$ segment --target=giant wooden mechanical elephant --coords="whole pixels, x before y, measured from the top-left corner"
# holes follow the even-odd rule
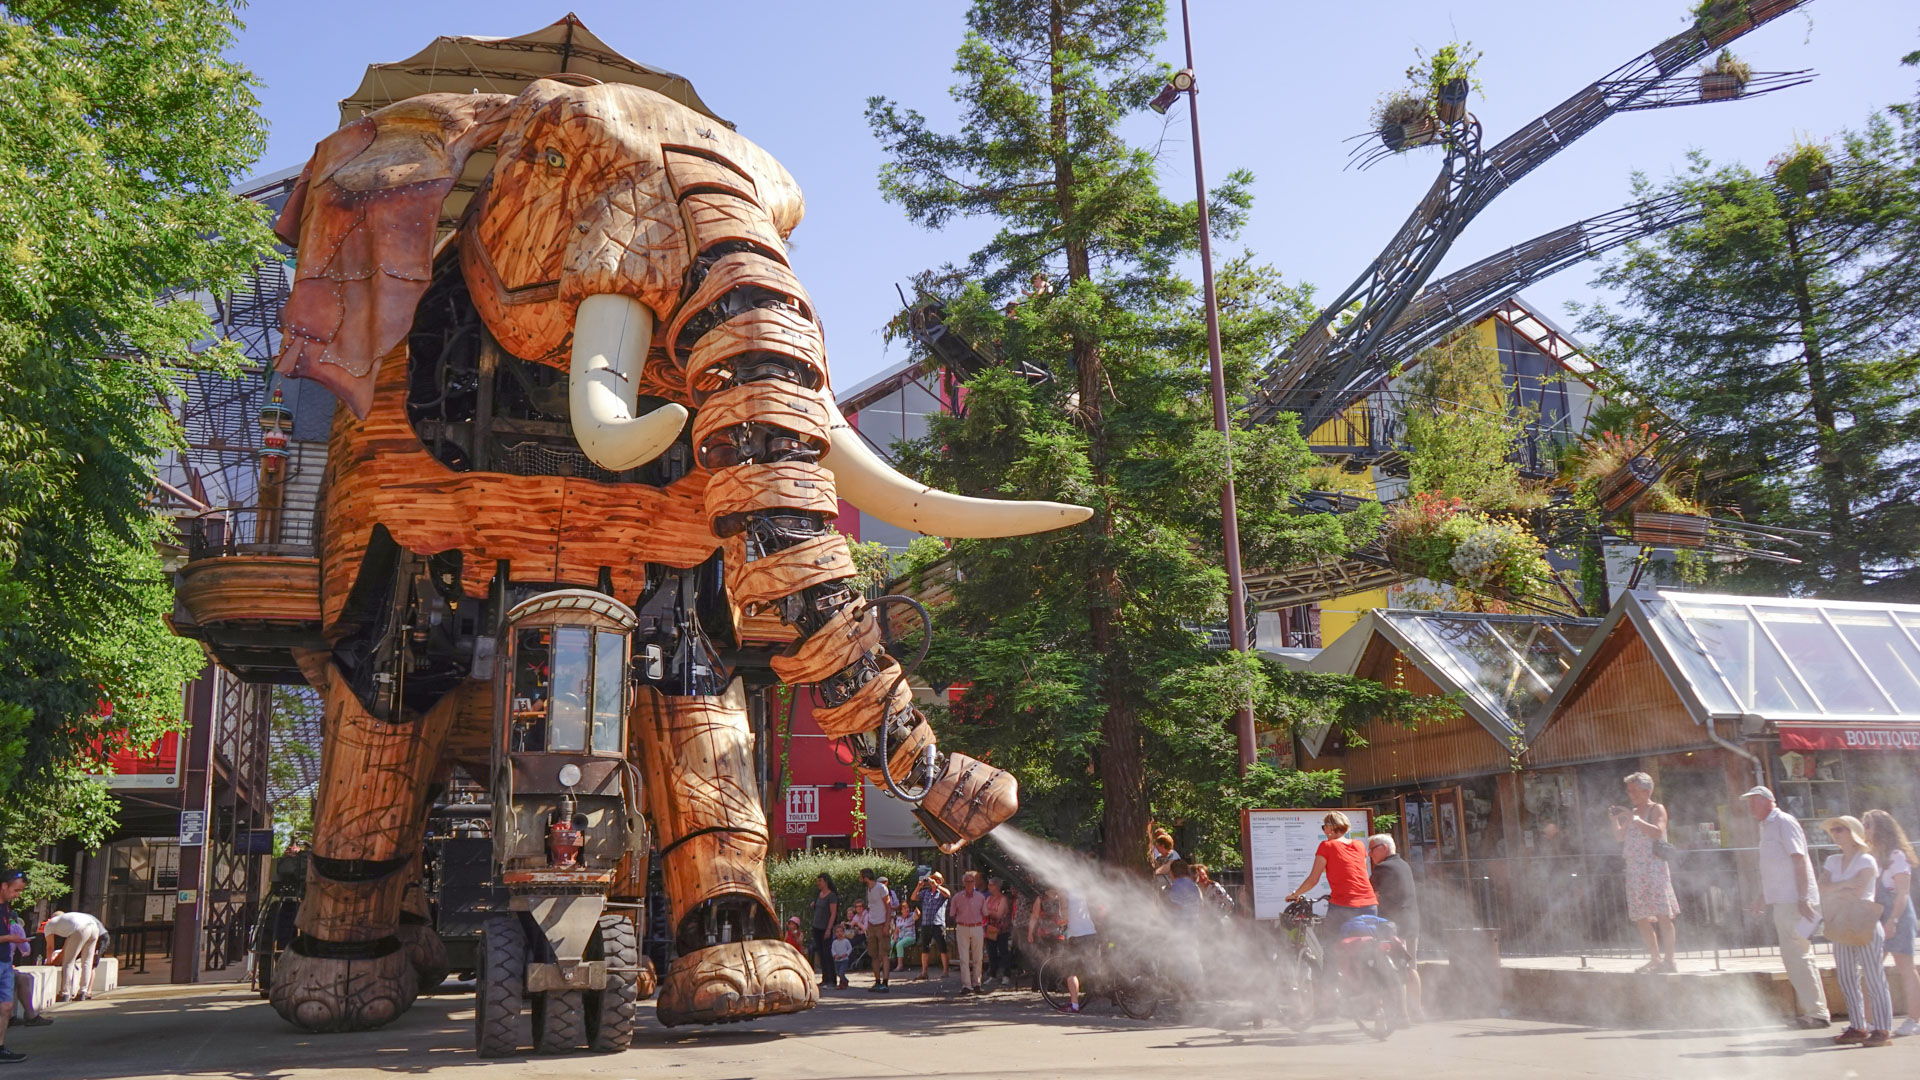
[[[961,754],[941,755],[883,643],[878,614],[854,586],[847,542],[830,527],[841,499],[902,526],[948,536],[1008,536],[1071,525],[1089,514],[1077,506],[973,500],[926,489],[896,474],[865,448],[832,403],[821,324],[786,258],[785,240],[802,216],[801,192],[777,161],[729,129],[650,90],[540,79],[516,96],[429,94],[399,102],[349,124],[319,144],[276,227],[299,252],[279,371],[325,383],[345,404],[332,433],[320,543],[323,650],[301,654],[302,670],[325,697],[324,766],[300,936],[276,968],[271,1000],[286,1018],[315,1031],[377,1026],[411,1004],[415,967],[432,963],[431,931],[402,915],[437,777],[500,734],[494,647],[507,612],[555,589],[592,590],[623,601],[620,626],[633,625],[624,770],[642,773],[679,955],[660,983],[659,1015],[666,1023],[723,1021],[811,1007],[816,998],[805,960],[779,940],[762,866],[767,830],[754,790],[744,698],[731,670],[759,646],[781,680],[813,686],[821,728],[844,741],[863,776],[910,800],[935,839],[950,847],[985,834],[1015,809],[1012,778]],[[436,220],[471,154],[486,147],[498,156],[452,235],[437,236]],[[607,870],[615,898],[644,894],[646,843]]]

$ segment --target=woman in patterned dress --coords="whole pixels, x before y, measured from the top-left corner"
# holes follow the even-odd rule
[[[1655,856],[1653,848],[1656,841],[1665,841],[1668,819],[1666,808],[1652,799],[1654,784],[1648,773],[1636,772],[1623,779],[1632,807],[1613,807],[1610,812],[1615,838],[1622,841],[1625,860],[1628,916],[1640,929],[1652,959],[1636,971],[1643,973],[1673,973],[1676,969],[1674,953],[1674,919],[1679,912],[1667,862]]]

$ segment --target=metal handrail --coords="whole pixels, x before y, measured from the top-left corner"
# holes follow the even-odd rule
[[[242,555],[312,556],[316,554],[316,513],[313,509],[242,507],[217,507],[198,514],[179,516],[176,521],[189,561]]]

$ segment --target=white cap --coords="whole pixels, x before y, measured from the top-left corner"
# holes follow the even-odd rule
[[[1758,796],[1766,798],[1768,801],[1773,802],[1777,801],[1774,794],[1771,789],[1763,785],[1758,785],[1743,793],[1742,798]]]

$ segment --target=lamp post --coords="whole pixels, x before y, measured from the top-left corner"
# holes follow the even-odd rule
[[[1248,652],[1244,581],[1241,562],[1231,448],[1231,424],[1224,378],[1210,238],[1188,0],[1180,0],[1186,67],[1175,75],[1150,104],[1158,112],[1165,113],[1182,93],[1188,99],[1193,152],[1206,330],[1215,426],[1226,441],[1225,476],[1220,496],[1225,566],[1228,578],[1229,632],[1233,650],[1243,653]],[[1244,776],[1255,760],[1255,735],[1251,700],[1241,702],[1234,719],[1239,773]]]

